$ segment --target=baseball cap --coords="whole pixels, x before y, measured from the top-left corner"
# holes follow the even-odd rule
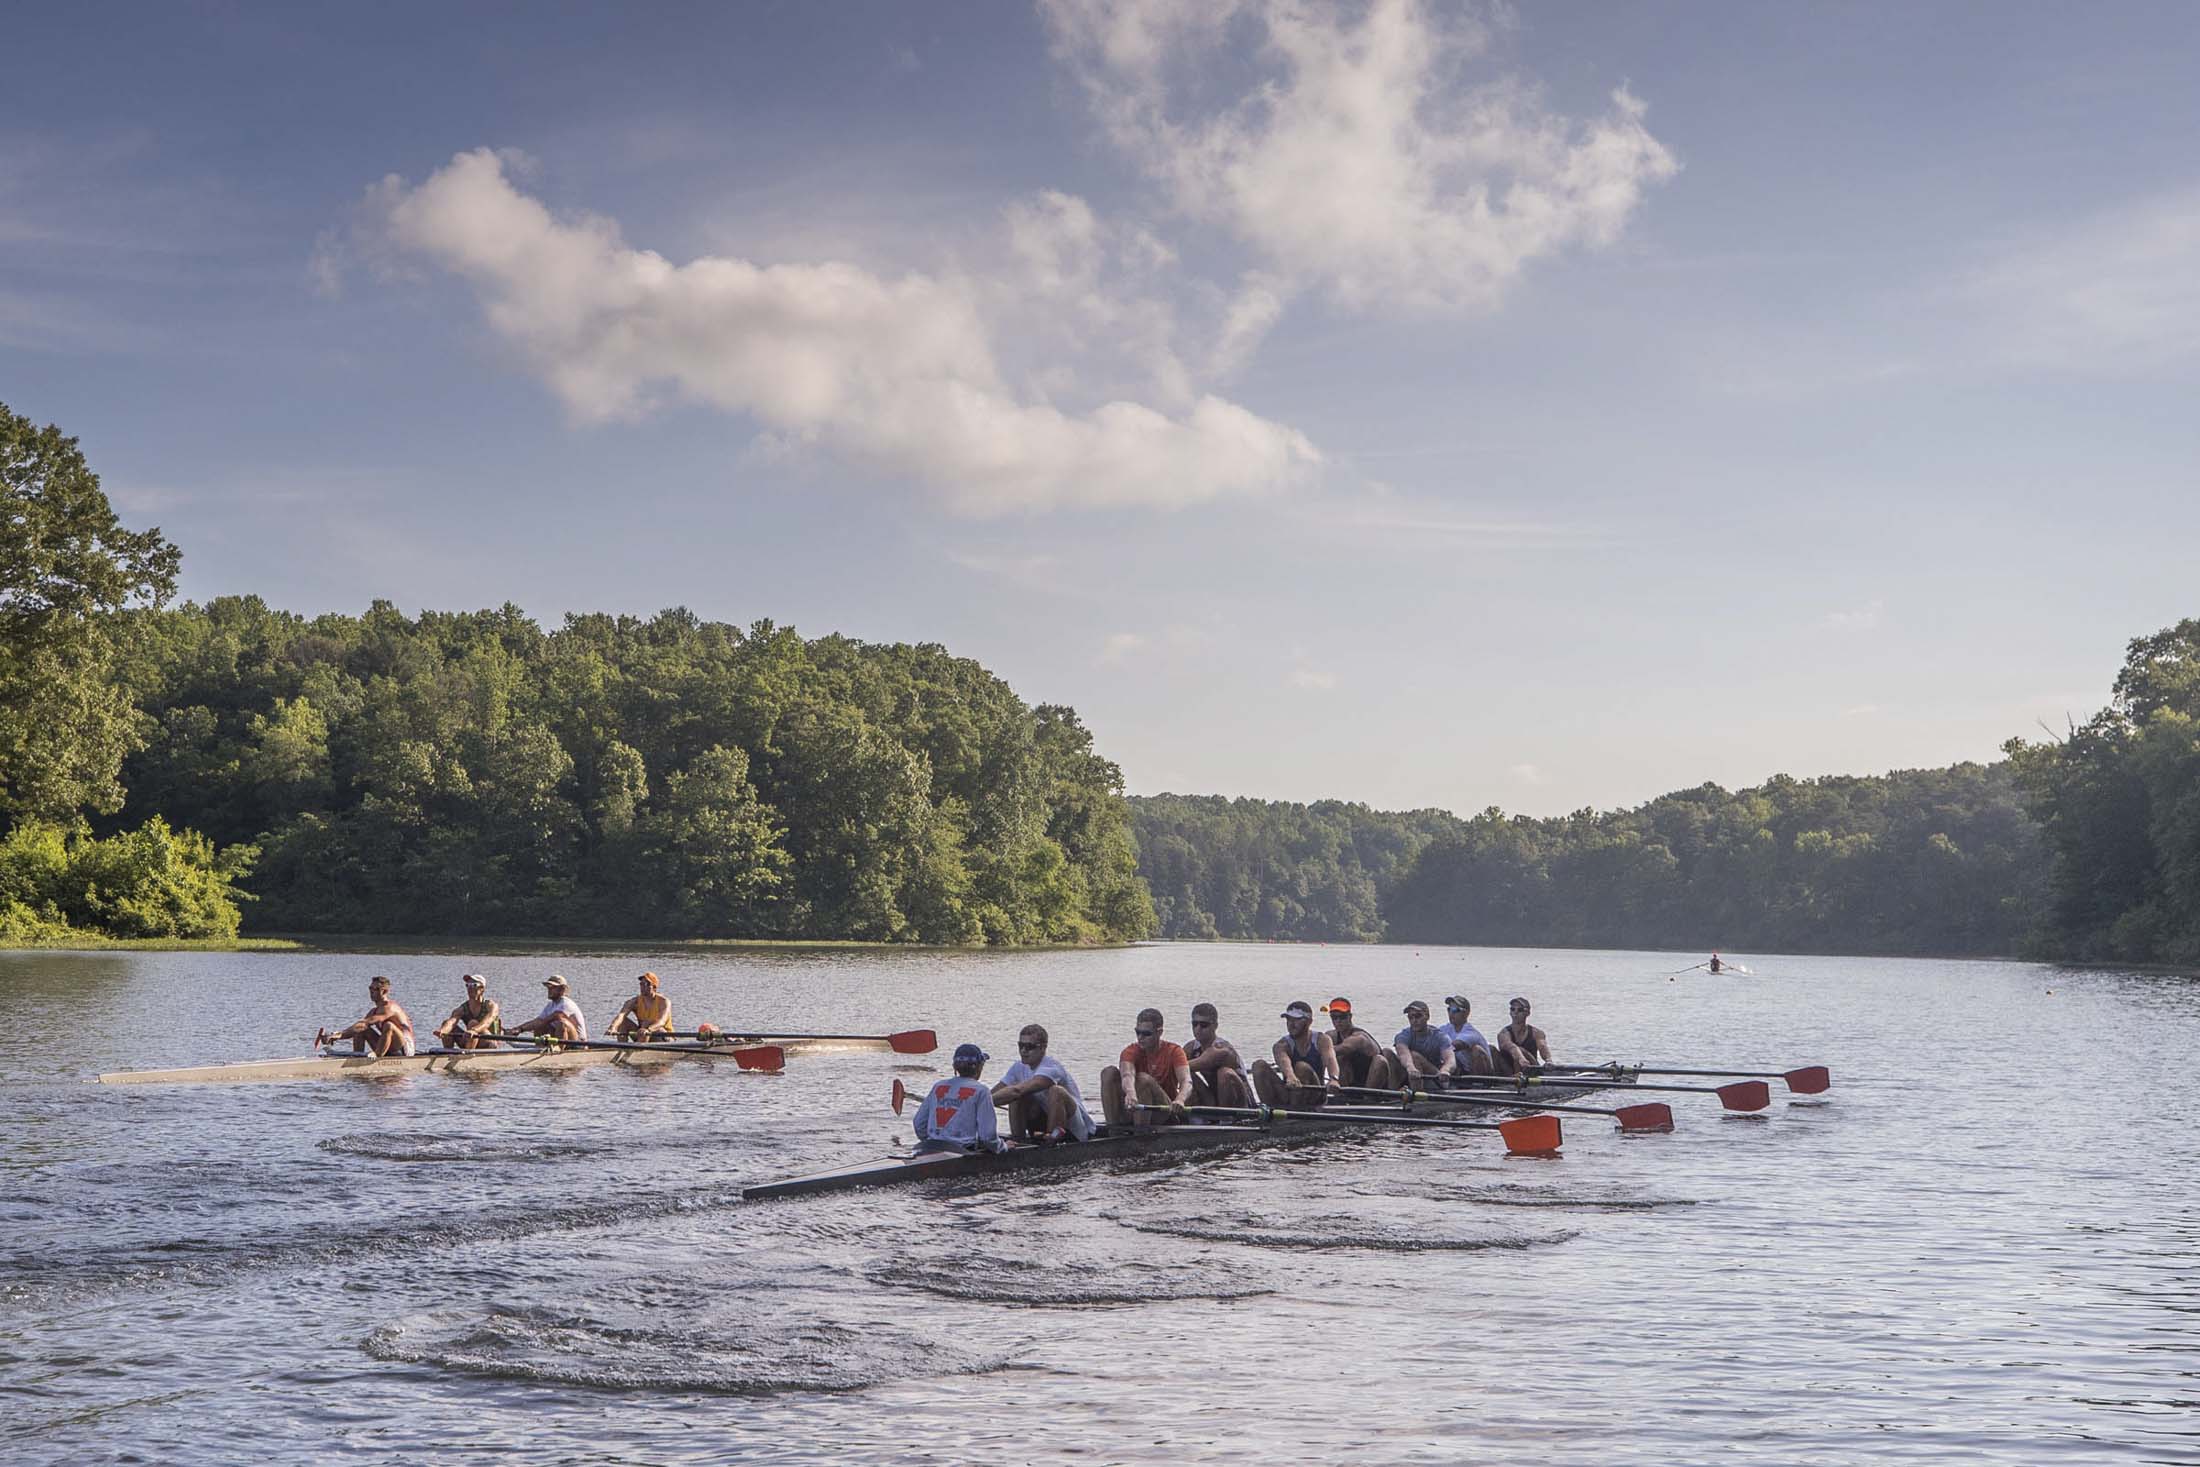
[[[486,983],[485,977],[477,973],[469,973],[462,976],[462,983],[469,987],[483,987]]]
[[[647,981],[653,984],[658,984],[660,981],[654,972],[645,971],[638,976],[638,981]]]
[[[1295,1001],[1287,1005],[1281,1016],[1287,1019],[1302,1018],[1311,1019],[1313,1012],[1311,1006],[1304,1002]]]
[[[1403,1012],[1409,1015],[1418,1012],[1425,1015],[1429,1013],[1429,1007],[1424,1001],[1416,999],[1406,1005]]]
[[[1352,1011],[1352,1005],[1348,998],[1340,996],[1334,998],[1322,1007],[1322,1012],[1326,1014],[1340,1012],[1350,1015]]]
[[[1468,999],[1460,995],[1446,996],[1445,1003],[1447,1009],[1471,1010],[1471,1004]]]
[[[962,1043],[954,1052],[953,1063],[958,1066],[968,1063],[982,1063],[990,1058],[976,1043]]]
[[[561,987],[569,987],[567,980],[561,975],[554,974],[543,980],[543,986],[548,987],[554,986]]]

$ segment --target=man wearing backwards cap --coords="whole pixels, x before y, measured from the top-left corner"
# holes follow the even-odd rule
[[[434,1037],[442,1047],[462,1050],[487,1047],[486,1041],[501,1032],[499,1004],[486,995],[486,980],[483,975],[468,973],[462,979],[466,992],[465,1000],[457,1006],[434,1032]]]
[[[1453,995],[1446,998],[1447,1022],[1437,1030],[1447,1041],[1453,1052],[1456,1070],[1463,1074],[1490,1074],[1495,1069],[1491,1045],[1471,1021],[1471,1002],[1463,995]]]
[[[1401,1086],[1409,1086],[1418,1078],[1439,1074],[1447,1076],[1455,1073],[1456,1067],[1452,1048],[1440,1031],[1429,1025],[1430,1009],[1424,1001],[1416,999],[1404,1007],[1408,1025],[1393,1037],[1393,1058]]]
[[[548,1001],[536,1018],[514,1026],[506,1032],[506,1037],[534,1034],[565,1041],[584,1041],[589,1038],[585,1020],[579,1007],[568,995],[569,985],[561,975],[553,975],[543,981]]]
[[[1001,1150],[992,1092],[980,1079],[988,1055],[975,1043],[962,1043],[953,1054],[953,1075],[935,1082],[919,1104],[913,1122],[919,1152]]]
[[[638,992],[636,997],[628,1000],[610,1026],[610,1036],[616,1039],[641,1040],[669,1037],[672,1031],[669,1000],[659,992],[659,980],[653,972],[645,972],[638,976]]]
[[[1341,1081],[1337,1054],[1330,1034],[1313,1032],[1311,1005],[1293,1000],[1282,1013],[1287,1033],[1273,1045],[1270,1060],[1256,1061],[1253,1067],[1253,1086],[1264,1104],[1284,1105],[1288,1086],[1337,1086]]]
[[[1329,1017],[1332,1025],[1331,1037],[1343,1083],[1348,1086],[1380,1089],[1401,1086],[1404,1081],[1392,1073],[1389,1057],[1374,1034],[1355,1025],[1350,1000],[1339,995],[1323,1006],[1322,1012]]]

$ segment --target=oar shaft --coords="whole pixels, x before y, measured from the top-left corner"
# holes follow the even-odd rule
[[[1397,1125],[1422,1128],[1500,1130],[1503,1123],[1462,1121],[1349,1111],[1341,1113],[1355,1124]],[[1299,1111],[1268,1107],[1244,1108],[1187,1106],[1182,1108],[1185,1114],[1251,1118],[1263,1121],[1322,1121],[1329,1112],[1321,1110]],[[1135,1109],[1157,1113],[1171,1113],[1174,1107],[1141,1105]]]
[[[1566,1113],[1612,1116],[1617,1114],[1616,1109],[1560,1104],[1554,1105],[1534,1105],[1517,1098],[1509,1098],[1485,1093],[1473,1094],[1445,1091],[1406,1091],[1347,1086],[1339,1087],[1340,1092],[1385,1097],[1408,1104],[1430,1102],[1521,1109],[1529,1108]]]

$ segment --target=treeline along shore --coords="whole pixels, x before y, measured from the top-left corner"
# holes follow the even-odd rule
[[[2052,956],[2200,964],[2200,620],[2133,641],[2111,705],[2063,738],[2011,742],[1997,764],[1684,790],[1627,810],[1542,819],[1171,795],[1126,800],[1120,775],[1070,707],[1026,704],[980,665],[940,648],[805,637],[765,620],[741,629],[672,609],[651,618],[576,614],[547,630],[518,610],[299,616],[245,595],[172,606],[180,553],[156,531],[122,527],[74,440],[0,407],[0,476],[8,511],[0,548],[0,942],[61,943],[96,937],[225,941],[252,932],[587,938],[845,940],[1017,946],[1175,937]]]

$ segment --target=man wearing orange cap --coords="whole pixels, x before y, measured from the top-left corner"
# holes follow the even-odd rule
[[[1376,1089],[1393,1088],[1398,1082],[1388,1055],[1375,1035],[1355,1025],[1350,1001],[1340,995],[1323,1006],[1322,1012],[1329,1017],[1332,1027],[1331,1039],[1343,1085]]]
[[[615,1039],[637,1041],[670,1037],[672,1030],[669,999],[659,992],[659,978],[652,972],[644,972],[637,978],[638,994],[624,1005],[610,1026],[610,1036]]]

